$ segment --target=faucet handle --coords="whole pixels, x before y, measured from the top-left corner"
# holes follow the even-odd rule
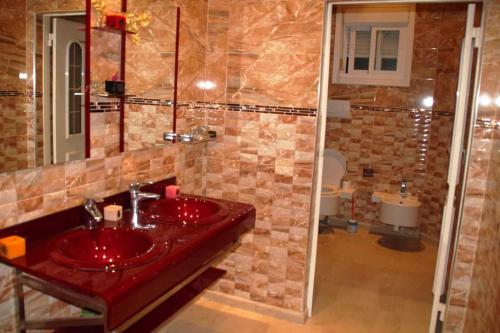
[[[137,182],[129,184],[129,190],[132,191],[140,191],[141,187],[146,185],[150,185],[154,183],[151,181],[146,181],[144,182]]]

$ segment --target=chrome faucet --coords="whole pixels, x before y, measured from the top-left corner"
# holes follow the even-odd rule
[[[84,207],[86,211],[90,214],[91,218],[92,219],[89,219],[87,224],[87,228],[92,229],[95,227],[95,224],[99,223],[103,220],[103,216],[99,209],[98,210],[96,199],[87,198],[84,203]]]
[[[142,213],[139,209],[139,203],[144,200],[151,199],[157,200],[160,199],[160,195],[158,194],[146,192],[141,192],[140,189],[143,185],[152,184],[150,181],[145,183],[134,183],[129,185],[129,189],[131,202],[131,220],[132,228],[146,229],[150,229],[155,227],[155,225],[147,224],[143,226],[140,222],[140,217]]]
[[[408,196],[409,195],[408,188],[408,181],[404,180],[402,180],[400,184],[400,197],[404,198]]]

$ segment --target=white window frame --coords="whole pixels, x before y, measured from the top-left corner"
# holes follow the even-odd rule
[[[372,19],[370,15],[365,13],[359,14],[359,19],[354,18],[353,22],[344,23],[344,13],[339,9],[336,15],[332,83],[339,84],[373,85],[392,86],[402,86],[406,87],[410,86],[412,60],[413,52],[414,22],[415,16],[415,5],[407,6],[408,14],[404,21],[402,20],[398,21],[390,14],[386,15],[374,14]],[[375,61],[377,32],[383,30],[399,31],[399,36],[397,66],[397,71],[391,71],[375,70]],[[356,43],[356,29],[361,30],[371,30],[369,62],[368,70],[354,70],[354,47]],[[344,64],[348,55],[349,61],[347,73],[345,73]],[[348,33],[350,33],[350,45],[347,49]],[[351,18],[356,16],[356,14],[351,14]],[[370,21],[363,22],[363,18]]]

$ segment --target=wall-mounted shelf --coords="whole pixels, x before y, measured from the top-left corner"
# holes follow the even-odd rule
[[[191,144],[189,145],[195,144],[207,142],[211,141],[215,141],[217,139],[215,138],[205,138],[201,139],[194,139],[191,141],[178,141],[178,142],[186,144]]]
[[[164,141],[177,142],[187,144],[195,144],[202,143],[210,141],[215,141],[217,137],[216,131],[209,131],[204,135],[194,134],[190,133],[184,134],[179,134],[168,132],[164,133]]]
[[[124,32],[127,34],[138,34],[135,32],[127,30],[123,30],[111,28],[106,26],[93,26],[92,29],[105,32],[117,34],[122,34],[120,33]]]

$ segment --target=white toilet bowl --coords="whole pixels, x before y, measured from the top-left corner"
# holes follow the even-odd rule
[[[320,215],[327,216],[333,216],[339,214],[340,200],[340,192],[338,187],[333,185],[322,185],[321,199],[320,204]]]
[[[334,149],[326,149],[324,153],[323,175],[322,182],[322,191],[320,205],[320,216],[331,216],[338,215],[340,210],[340,187],[341,181],[345,174],[346,170],[346,161],[343,155],[338,151]]]

